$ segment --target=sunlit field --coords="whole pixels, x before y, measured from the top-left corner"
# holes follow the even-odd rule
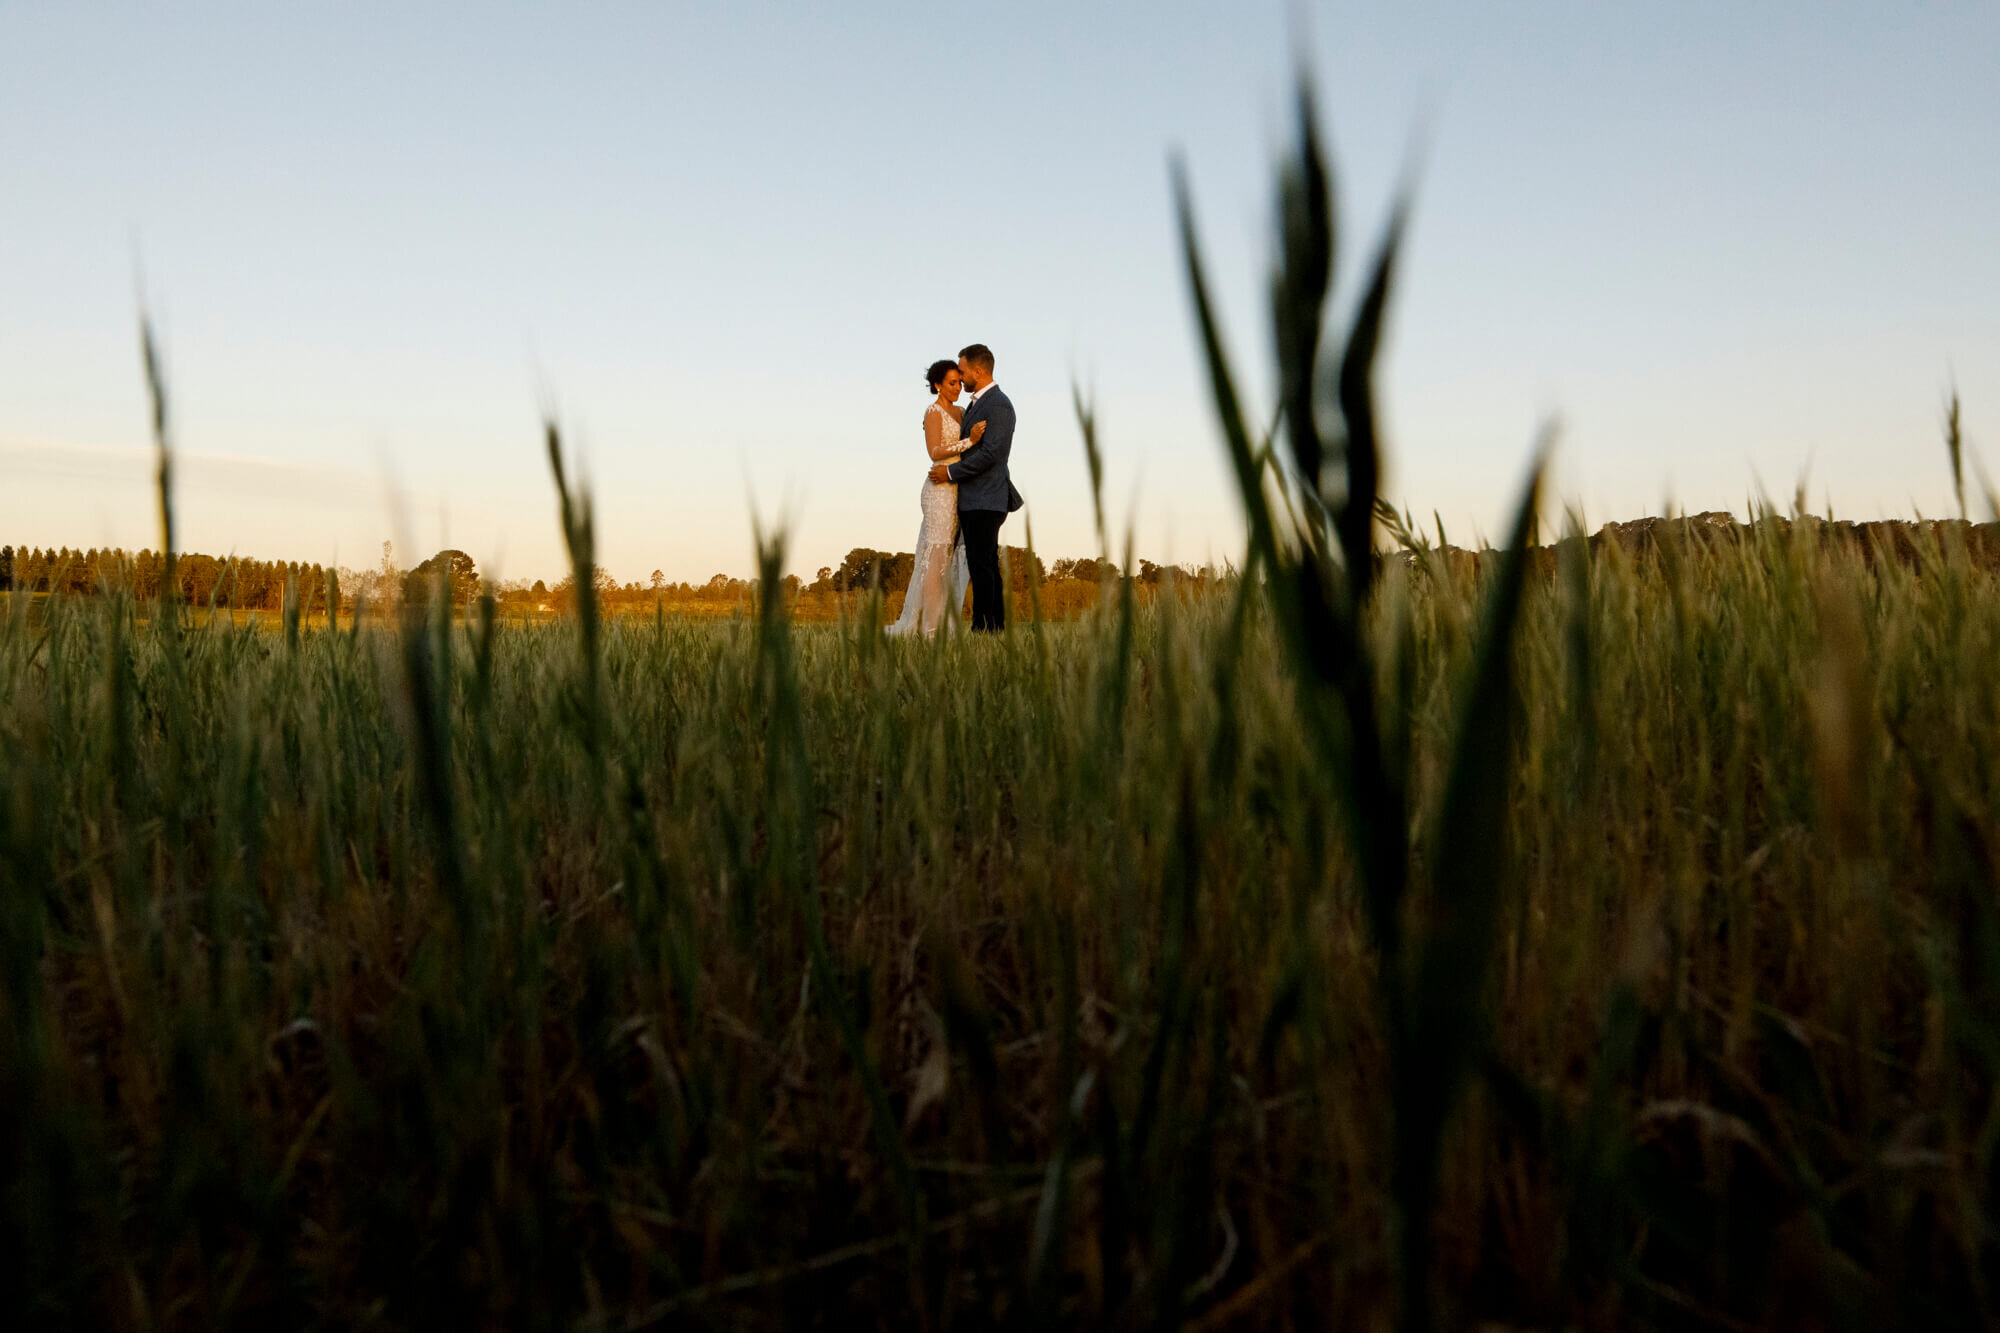
[[[1056,620],[1031,579],[1006,636],[885,641],[872,595],[801,625],[783,597],[751,597],[729,616],[609,615],[588,592],[565,615],[506,617],[490,598],[352,618],[219,615],[122,591],[0,601],[0,1269],[23,1327],[1907,1328],[1987,1326],[1997,1297],[1992,1192],[2000,1127],[2000,596],[1992,525],[1922,524],[1891,542],[1795,513],[1736,527],[1665,521],[1631,540],[1539,542],[1535,480],[1501,550],[1434,550],[1380,505],[1369,373],[1393,271],[1394,227],[1345,331],[1322,338],[1332,247],[1327,186],[1309,128],[1280,190],[1278,430],[1247,432],[1185,211],[1187,275],[1250,538],[1238,571],[1189,587],[1112,579]],[[594,569],[591,516],[547,438],[578,587]],[[164,540],[172,550],[165,396],[159,382]],[[759,588],[779,587],[783,540],[765,539]]]
[[[1315,745],[1267,608],[1235,592],[986,641],[892,644],[856,627],[619,623],[586,655],[574,627],[340,632],[140,631],[122,602],[61,603],[0,629],[7,1248],[24,1308],[107,1326],[493,1321],[779,1323],[1185,1317],[1262,1325],[1384,1321],[1392,1303],[1396,1101],[1338,760]],[[1437,1275],[1452,1308],[1525,1323],[1698,1323],[1834,1305],[1982,1317],[2000,935],[1993,894],[1996,587],[1943,535],[1915,569],[1766,525],[1748,544],[1669,546],[1638,565],[1619,552],[1525,588],[1517,650],[1517,754],[1477,845],[1460,848],[1500,884],[1464,1022],[1492,1037],[1438,1149]],[[1413,894],[1428,899],[1457,834],[1439,821],[1490,586],[1421,558],[1389,575],[1374,614],[1413,654],[1379,684],[1407,705]]]

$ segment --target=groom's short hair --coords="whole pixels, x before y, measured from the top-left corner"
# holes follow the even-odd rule
[[[959,356],[961,360],[990,374],[994,366],[994,357],[990,349],[985,344],[975,343],[961,349]]]

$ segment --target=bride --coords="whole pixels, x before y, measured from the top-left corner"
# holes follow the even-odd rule
[[[958,539],[957,486],[949,482],[936,483],[925,478],[920,495],[922,518],[917,541],[913,573],[899,617],[886,631],[889,635],[933,634],[962,603],[970,575],[965,551]],[[956,405],[963,385],[956,362],[941,359],[929,366],[925,382],[936,398],[924,415],[923,429],[927,453],[934,463],[949,461],[978,442],[985,430],[985,422],[976,423],[970,438],[960,441],[960,422],[964,412]]]

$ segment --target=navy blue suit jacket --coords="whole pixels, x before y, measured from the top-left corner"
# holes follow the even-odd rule
[[[968,407],[960,424],[962,435],[969,435],[978,422],[985,421],[987,430],[978,444],[969,449],[947,468],[947,476],[958,485],[958,509],[1008,512],[1021,508],[1024,501],[1010,481],[1009,462],[1015,426],[1015,410],[997,383]]]

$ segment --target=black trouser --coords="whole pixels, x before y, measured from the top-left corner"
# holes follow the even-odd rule
[[[971,628],[975,631],[1002,632],[1006,623],[1005,591],[999,564],[999,530],[1007,515],[1004,511],[961,510],[959,516],[961,537],[966,551],[972,599]]]

